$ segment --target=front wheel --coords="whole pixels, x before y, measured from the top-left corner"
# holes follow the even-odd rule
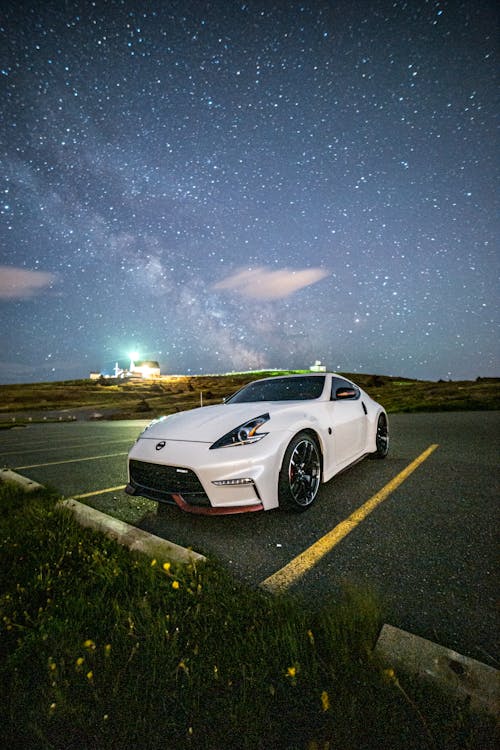
[[[380,414],[377,422],[376,441],[376,450],[372,455],[373,458],[383,459],[387,456],[389,449],[389,434],[387,418],[384,414]]]
[[[317,495],[321,478],[321,461],[319,448],[317,442],[310,434],[304,432],[296,435],[288,445],[280,472],[278,490],[280,503],[284,508],[298,512],[305,511],[313,502]]]

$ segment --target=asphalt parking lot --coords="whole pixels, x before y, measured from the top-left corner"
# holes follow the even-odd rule
[[[126,452],[143,426],[136,421],[38,425],[0,432],[0,463],[38,482],[54,486],[67,497],[81,496],[81,501],[174,542],[221,560],[234,574],[255,585],[268,581],[280,586],[280,571],[288,569],[285,587],[310,601],[313,607],[346,586],[373,592],[379,601],[385,621],[499,668],[500,653],[498,641],[498,458],[500,414],[496,412],[391,415],[391,453],[385,461],[365,460],[323,487],[315,505],[302,515],[276,511],[219,517],[190,516],[171,506],[156,514],[156,503],[126,496],[121,489],[126,481]],[[306,566],[292,561],[308,550]]]

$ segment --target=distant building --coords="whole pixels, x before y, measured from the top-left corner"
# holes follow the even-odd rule
[[[139,376],[145,379],[160,377],[160,367],[158,361],[139,361],[135,362],[131,361],[129,371],[129,375],[137,377]]]
[[[137,361],[131,360],[129,367],[120,367],[117,361],[115,364],[112,375],[106,372],[91,372],[89,376],[91,380],[98,380],[101,378],[109,378],[111,377],[123,379],[132,377],[146,379],[160,378],[160,366],[158,362],[153,360]]]
[[[326,372],[326,366],[322,365],[321,361],[320,360],[316,360],[314,365],[310,366],[310,368],[309,368],[311,372]]]

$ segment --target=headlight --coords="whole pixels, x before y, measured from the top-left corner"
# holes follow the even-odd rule
[[[257,430],[270,419],[269,413],[266,413],[244,423],[223,436],[210,446],[210,449],[240,445],[243,445],[256,442],[262,439],[268,433],[258,433]]]

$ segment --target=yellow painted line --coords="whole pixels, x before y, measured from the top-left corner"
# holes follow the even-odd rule
[[[113,487],[100,490],[72,496],[71,499],[78,500],[98,495],[111,492],[120,491],[124,489],[126,485],[120,485],[122,486]]]
[[[15,467],[16,470],[36,468],[77,462],[82,462],[120,456],[127,455],[127,452],[121,452],[119,453],[109,454],[105,455],[93,456],[83,458],[63,460],[59,461],[44,463],[30,465],[20,466]]]
[[[370,499],[343,521],[307,549],[292,560],[286,565],[261,583],[261,587],[272,592],[284,591],[312,567],[345,537],[359,525],[373,510],[392,494],[432,453],[439,445],[433,444],[428,448]]]

